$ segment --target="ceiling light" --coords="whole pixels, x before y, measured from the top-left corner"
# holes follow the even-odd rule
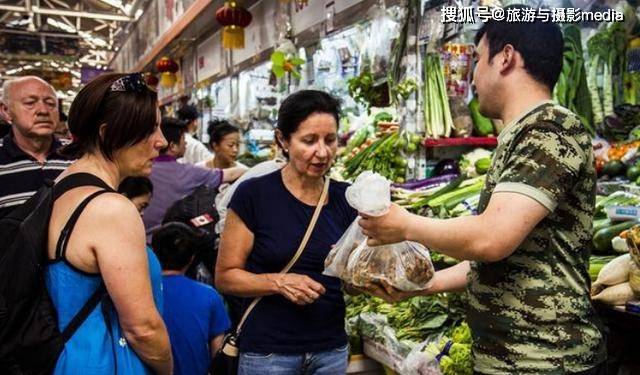
[[[48,16],[47,20],[47,24],[67,32],[72,33],[76,33],[76,29],[73,27],[65,23],[61,22],[58,21]]]

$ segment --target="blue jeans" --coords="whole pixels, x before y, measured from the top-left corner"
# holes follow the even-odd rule
[[[245,352],[240,354],[238,370],[238,375],[338,375],[345,375],[348,364],[348,345],[335,349],[326,351],[300,354],[291,354],[259,353]]]

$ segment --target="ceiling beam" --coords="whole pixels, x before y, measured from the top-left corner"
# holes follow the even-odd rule
[[[0,18],[0,23],[5,21],[8,17],[13,16],[13,13],[8,11],[6,11]],[[22,5],[24,2],[24,0],[19,0],[16,5]]]
[[[31,6],[31,12],[26,7],[7,5],[0,5],[0,11],[16,12],[21,13],[33,13],[37,15],[47,15],[62,16],[86,18],[111,21],[130,22],[134,21],[134,18],[128,16],[113,14],[78,11],[55,9],[50,9],[44,8],[34,5]]]

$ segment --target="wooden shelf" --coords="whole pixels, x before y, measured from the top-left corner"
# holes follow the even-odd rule
[[[468,137],[464,138],[452,138],[430,139],[425,139],[424,146],[428,148],[446,147],[463,146],[472,146],[497,147],[497,137]]]

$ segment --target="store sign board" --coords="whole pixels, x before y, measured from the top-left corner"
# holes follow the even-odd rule
[[[291,2],[291,6],[293,7],[292,14],[292,25],[294,36],[317,24],[324,20],[325,12],[325,1],[317,1],[310,1],[305,4],[301,4],[296,1]]]
[[[197,63],[196,59],[196,55],[195,51],[191,49],[182,59],[181,73],[183,80],[183,84],[185,88],[189,88],[193,86],[196,82],[196,77],[195,64]]]
[[[275,1],[263,1],[250,8],[250,11],[254,17],[253,21],[245,30],[245,48],[241,50],[233,50],[233,63],[238,64],[247,60],[259,54],[265,50],[275,45],[277,41],[277,31],[275,21],[277,17],[279,2]]]
[[[198,82],[206,79],[223,71],[223,62],[221,42],[221,33],[218,32],[204,41],[197,47],[196,66],[196,76]]]

